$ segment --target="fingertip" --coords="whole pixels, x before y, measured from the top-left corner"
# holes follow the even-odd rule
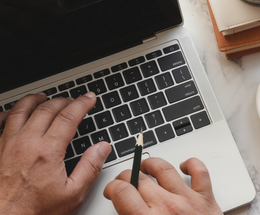
[[[96,144],[99,148],[99,152],[103,155],[104,159],[106,159],[108,157],[112,150],[112,148],[110,144],[106,142],[98,142],[100,143]]]
[[[95,93],[90,91],[91,92],[89,92],[83,95],[89,98],[96,98],[96,97]]]

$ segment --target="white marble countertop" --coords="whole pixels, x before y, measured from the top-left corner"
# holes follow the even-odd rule
[[[206,0],[179,0],[181,5],[184,19],[184,26],[190,33],[198,53],[212,86],[221,108],[228,123],[235,140],[257,191],[256,199],[249,205],[244,206],[226,214],[228,215],[260,215],[260,126],[260,121],[256,109],[255,99],[258,86],[260,82],[260,53],[249,55],[231,60],[227,60],[224,53],[220,52],[218,48],[211,20]]]

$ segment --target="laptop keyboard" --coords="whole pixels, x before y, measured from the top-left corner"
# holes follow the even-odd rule
[[[56,87],[53,87],[44,91],[50,99],[58,97],[71,97],[76,98],[83,95],[89,91],[93,91],[97,96],[97,101],[94,107],[87,115],[80,124],[74,138],[68,147],[65,157],[65,163],[68,175],[71,173],[81,156],[88,147],[101,141],[108,141],[112,146],[112,151],[106,161],[108,163],[116,160],[134,152],[135,145],[138,133],[142,130],[144,134],[144,148],[150,147],[168,140],[194,131],[210,124],[210,121],[192,75],[181,50],[178,43],[127,61],[96,72],[92,75],[88,75],[67,82]],[[4,105],[4,110],[0,105],[0,111],[9,109],[14,105],[16,101]]]

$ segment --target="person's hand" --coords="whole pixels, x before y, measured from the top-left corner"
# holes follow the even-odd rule
[[[188,160],[180,165],[180,167],[183,173],[191,176],[191,180],[192,188],[188,187],[173,166],[167,162],[159,158],[150,158],[145,160],[141,164],[141,170],[139,178],[138,190],[129,183],[131,175],[131,170],[127,170],[123,172],[113,181],[107,185],[104,191],[104,196],[112,201],[119,215],[194,215],[224,215],[217,204],[213,195],[209,174],[207,169],[203,163],[197,159],[193,158]],[[150,177],[146,174],[148,174],[157,179],[158,184]]]
[[[38,215],[60,215],[72,214],[84,200],[87,194],[94,182],[97,178],[107,157],[111,151],[111,147],[108,143],[104,142],[94,145],[86,150],[74,170],[68,178],[64,162],[65,153],[68,145],[73,138],[79,124],[85,116],[87,112],[91,110],[95,103],[96,99],[94,93],[89,93],[74,100],[71,98],[56,98],[52,100],[46,101],[46,94],[40,93],[33,95],[29,95],[19,100],[9,112],[1,113],[2,121],[5,122],[3,133],[0,138],[0,214]]]

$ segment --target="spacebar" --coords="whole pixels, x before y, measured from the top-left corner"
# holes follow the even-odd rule
[[[163,112],[165,117],[167,121],[171,121],[184,116],[200,110],[204,109],[204,107],[199,96],[197,96],[192,98],[176,104],[163,108]]]

